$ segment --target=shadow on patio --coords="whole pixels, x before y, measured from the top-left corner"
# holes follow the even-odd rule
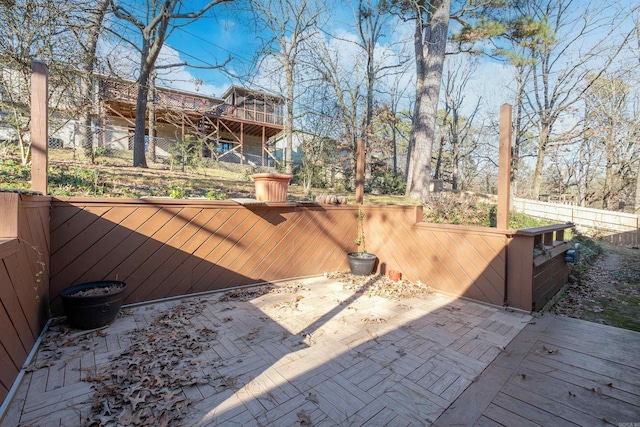
[[[186,425],[291,425],[309,420],[315,425],[429,425],[458,397],[527,323],[531,317],[434,293],[424,287],[424,294],[395,300],[367,294],[389,284],[387,278],[377,277],[361,283],[340,283],[335,279],[319,278],[260,288],[252,288],[131,308],[111,326],[98,332],[50,332],[13,402],[4,424],[81,425],[91,416],[92,405],[97,405],[97,418],[106,424],[123,416],[121,424],[141,424],[152,416],[155,424],[163,420]],[[178,349],[165,343],[163,348],[154,348],[151,343],[161,342],[164,333],[175,337],[182,347],[199,350],[193,353],[183,351],[166,375],[158,375],[163,360]],[[141,354],[140,341],[155,349],[156,354],[148,360]],[[165,331],[155,318],[181,320]],[[173,380],[184,377],[185,386]],[[118,374],[118,370],[128,368],[127,374]],[[147,360],[147,370],[139,360]],[[184,416],[180,421],[171,417]],[[155,387],[149,386],[154,377]]]

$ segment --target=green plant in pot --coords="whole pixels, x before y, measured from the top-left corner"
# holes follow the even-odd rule
[[[376,265],[377,259],[376,255],[367,252],[366,247],[364,224],[364,212],[359,207],[356,219],[357,219],[357,226],[356,237],[354,242],[358,247],[359,251],[348,253],[348,262],[352,274],[357,275],[368,275],[372,273]]]

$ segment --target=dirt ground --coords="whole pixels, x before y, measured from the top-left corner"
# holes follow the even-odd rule
[[[577,266],[570,278],[570,283],[566,290],[556,304],[549,309],[553,313],[631,330],[640,331],[640,249],[636,246],[616,246],[603,244],[603,253],[599,255],[587,265]]]

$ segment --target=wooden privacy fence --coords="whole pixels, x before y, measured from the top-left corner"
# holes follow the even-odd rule
[[[577,206],[515,198],[513,202],[513,209],[534,217],[564,222],[571,222],[584,231],[595,232],[602,237],[606,237],[613,243],[639,243],[638,229],[639,225],[638,215],[634,214],[596,209],[581,207]]]
[[[64,288],[82,282],[116,279],[127,282],[126,304],[239,286],[347,270],[346,253],[355,250],[356,219],[359,207],[287,203],[254,204],[244,205],[231,201],[81,198],[55,199],[0,192],[2,222],[0,246],[0,398],[5,397],[51,310],[54,315],[62,314],[58,293]],[[566,281],[567,271],[562,254],[566,249],[561,230],[569,225],[523,231],[423,223],[421,206],[363,206],[367,249],[379,257],[378,274],[398,269],[406,279],[421,282],[443,292],[497,305],[505,304],[528,311],[539,308]],[[536,259],[534,249],[543,246],[550,257]]]
[[[49,197],[38,196],[16,193],[0,192],[0,403],[4,400],[49,316],[49,277]]]

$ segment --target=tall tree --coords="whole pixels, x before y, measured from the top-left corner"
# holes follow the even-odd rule
[[[82,104],[80,111],[80,127],[79,131],[80,145],[84,150],[86,156],[94,159],[92,128],[93,91],[94,85],[93,79],[97,61],[96,55],[98,44],[103,28],[103,22],[111,0],[98,0],[87,5],[80,14],[66,15],[68,25],[72,30],[82,50],[81,61],[80,91]]]
[[[533,180],[532,197],[538,198],[541,188],[546,153],[551,145],[566,143],[570,143],[578,127],[560,129],[557,125],[562,118],[569,118],[587,90],[611,64],[622,49],[622,45],[613,47],[606,44],[607,40],[614,28],[612,24],[607,32],[602,13],[590,2],[586,8],[572,0],[532,0],[518,4],[519,17],[514,26],[516,32],[531,26],[533,23],[538,26],[537,30],[529,33],[522,31],[525,35],[521,43],[525,44],[530,64],[528,74],[529,83],[524,91],[524,101],[523,106],[537,134],[537,153]],[[605,28],[606,35],[597,36]],[[586,79],[587,75],[591,75],[591,80]]]
[[[458,190],[460,171],[460,164],[466,155],[462,150],[462,146],[467,142],[471,140],[470,135],[474,119],[479,109],[481,98],[478,98],[475,106],[468,117],[463,117],[462,110],[469,81],[475,71],[476,63],[472,61],[466,61],[463,65],[459,61],[455,61],[450,58],[448,62],[444,79],[444,106],[448,119],[445,123],[451,147],[451,162],[452,166],[451,175],[452,190]]]
[[[30,158],[31,141],[28,136],[30,123],[29,113],[30,107],[29,84],[31,76],[31,62],[36,59],[43,61],[48,65],[52,79],[49,96],[50,116],[62,110],[72,110],[76,107],[69,100],[71,94],[77,94],[76,75],[68,66],[79,62],[79,47],[65,23],[65,15],[77,12],[78,2],[73,0],[63,4],[40,0],[0,1],[0,109],[4,113],[1,118],[5,126],[10,125],[17,139],[22,163],[27,164]]]
[[[448,32],[451,6],[450,0],[435,0],[424,3],[416,2],[414,6],[414,15],[415,25],[413,42],[414,46],[416,70],[416,82],[415,103],[413,115],[413,122],[409,144],[409,161],[407,175],[407,184],[406,195],[416,199],[425,200],[429,199],[429,193],[431,169],[432,147],[437,116],[437,111]]]
[[[112,10],[116,17],[129,23],[140,32],[141,39],[138,48],[140,55],[140,64],[137,82],[138,90],[136,104],[136,114],[133,150],[133,166],[147,168],[145,152],[145,137],[147,105],[148,101],[149,81],[152,72],[156,68],[156,61],[165,42],[176,25],[184,26],[201,17],[216,5],[230,2],[234,0],[212,0],[199,9],[190,11],[187,6],[192,3],[181,0],[147,0],[145,11],[141,17],[133,5],[128,6],[114,0],[110,0]],[[162,69],[177,66],[185,66],[190,64],[182,63],[162,65]]]
[[[451,0],[403,0],[398,3],[403,18],[414,20],[414,31],[413,40],[416,71],[416,90],[412,129],[409,146],[409,162],[407,174],[407,196],[423,200],[429,199],[429,185],[431,170],[432,147],[435,133],[440,88],[442,81],[444,58],[446,54],[450,20],[455,20],[461,28],[454,39],[456,43],[454,51],[474,51],[473,47],[476,41],[504,34],[504,26],[492,16],[496,9],[503,7],[506,2],[499,0],[475,0],[457,1],[453,12]]]
[[[637,141],[636,135],[640,132],[640,122],[631,104],[630,95],[630,87],[626,82],[633,80],[627,75],[619,77],[604,75],[591,85],[585,96],[585,125],[589,130],[589,137],[594,143],[592,147],[601,152],[604,165],[600,164],[600,176],[605,175],[599,186],[599,198],[602,202],[603,209],[617,210],[618,203],[625,200],[624,194],[632,188],[633,177],[632,171],[640,153],[640,145]]]
[[[285,166],[287,174],[292,172],[292,163],[294,122],[297,118],[294,109],[295,102],[303,93],[297,84],[301,74],[297,73],[300,63],[300,55],[304,50],[306,42],[318,32],[316,27],[321,11],[318,3],[306,0],[260,0],[253,3],[256,14],[256,20],[269,30],[271,37],[266,42],[260,52],[263,58],[274,58],[279,65],[276,73],[278,77],[284,72],[286,98],[285,102],[286,112],[284,127],[286,150]]]

